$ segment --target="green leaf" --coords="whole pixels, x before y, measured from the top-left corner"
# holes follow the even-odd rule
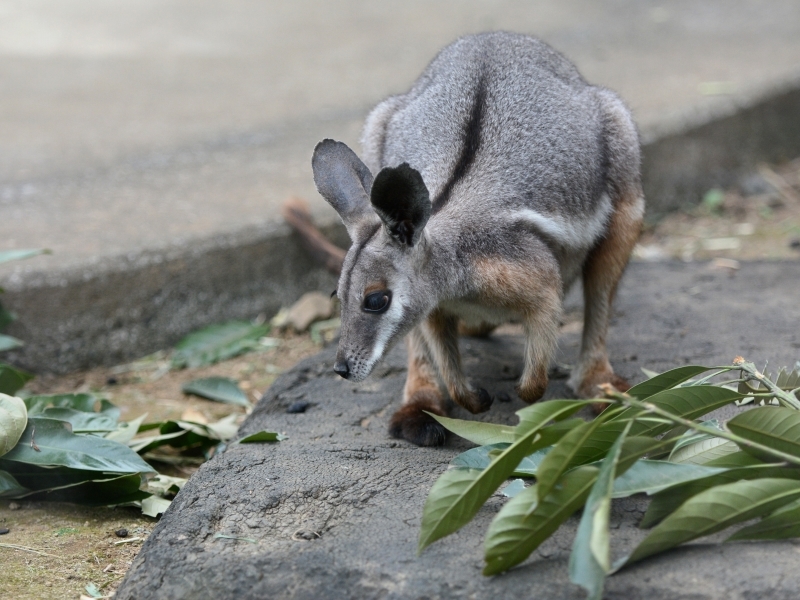
[[[177,421],[178,425],[201,436],[206,436],[211,440],[228,441],[234,438],[238,430],[236,423],[238,416],[235,414],[231,414],[215,422],[204,424],[195,423],[187,421]]]
[[[682,447],[677,451],[673,451],[668,460],[674,463],[683,463],[701,465],[706,464],[712,461],[740,451],[738,446],[733,442],[716,437],[706,436],[708,437],[698,439],[698,441]]]
[[[510,444],[491,444],[470,449],[454,457],[450,462],[451,467],[479,469],[484,469],[489,466],[492,460],[491,452],[501,452],[507,448]],[[539,465],[551,448],[546,448],[537,451],[523,458],[517,466],[511,476],[528,478],[535,476]]]
[[[644,416],[641,410],[634,408],[628,408],[612,416],[609,420],[598,427],[576,451],[572,464],[587,464],[600,460],[606,453],[625,427],[628,420],[636,418],[631,430],[631,436],[644,437],[654,437],[669,431],[673,426],[662,419],[655,419]],[[699,385],[685,388],[669,389],[655,394],[646,401],[685,419],[693,420],[705,414],[728,404],[742,396],[735,391],[708,385]],[[665,445],[673,443],[667,439]]]
[[[23,387],[27,381],[33,378],[33,375],[24,371],[15,368],[10,365],[4,363],[0,363],[0,393],[4,394],[13,395]]]
[[[16,319],[15,315],[4,308],[0,302],[0,330],[2,330],[6,327],[12,322]],[[0,288],[0,292],[3,292],[2,288]]]
[[[159,474],[147,481],[147,491],[162,497],[177,494],[183,487],[188,480],[184,478],[173,477]]]
[[[27,421],[27,411],[24,402],[19,398],[0,393],[0,457],[11,451],[11,449],[15,447],[26,427]]]
[[[511,443],[515,440],[514,429],[513,427],[484,422],[449,418],[437,415],[432,413],[427,413],[431,416],[448,430],[461,437],[480,446],[501,443]]]
[[[275,442],[285,440],[285,436],[279,433],[262,430],[262,431],[246,436],[238,441],[241,443],[254,443]]]
[[[117,429],[117,419],[105,413],[85,412],[67,408],[50,407],[41,412],[40,416],[46,418],[64,421],[71,424],[73,433],[111,432]]]
[[[25,494],[28,490],[18,482],[14,476],[6,471],[0,469],[0,498],[15,498]]]
[[[78,469],[119,473],[147,473],[155,471],[127,446],[96,436],[81,435],[72,433],[68,424],[51,419],[33,417],[28,419],[28,424],[17,446],[2,458],[7,461],[14,461],[43,466],[63,466]]]
[[[142,509],[142,514],[155,518],[164,513],[169,507],[172,501],[153,495],[146,498],[141,501]]]
[[[139,417],[128,422],[119,423],[116,429],[104,436],[107,439],[123,444],[130,445],[131,440],[137,435],[139,429],[147,415],[147,412]]]
[[[765,406],[748,410],[738,415],[727,422],[728,429],[733,433],[743,438],[800,458],[800,411],[782,407]],[[764,453],[742,445],[742,450],[761,458]]]
[[[520,419],[520,422],[514,431],[515,439],[519,439],[525,436],[532,430],[536,430],[540,429],[550,421],[559,421],[570,416],[582,408],[593,403],[592,401],[562,400],[550,400],[546,401],[542,401],[516,412]]]
[[[175,447],[186,447],[195,445],[198,440],[190,440],[188,435],[190,432],[182,428],[175,422],[168,421],[162,425],[161,431],[167,430],[166,432],[155,435],[131,440],[128,445],[133,451],[141,454],[145,454],[161,446],[169,444]],[[179,442],[176,438],[181,438]],[[174,429],[170,426],[174,425]]]
[[[538,425],[532,425],[525,435],[521,437],[507,448],[484,470],[466,469],[452,469],[441,475],[429,493],[423,511],[419,545],[420,552],[429,544],[455,531],[471,520],[483,504],[514,471],[523,458],[530,453],[530,448],[540,429],[550,420],[565,413],[567,409],[560,401],[539,403],[542,408],[536,413],[540,416]],[[523,409],[521,413],[530,409]]]
[[[87,594],[91,597],[96,599],[103,598],[103,595],[94,583],[90,583],[85,586],[85,590]]]
[[[0,352],[9,350],[20,347],[24,345],[22,341],[8,335],[0,334]]]
[[[42,490],[31,491],[24,496],[27,500],[42,501],[67,502],[91,506],[109,506],[129,503],[139,501],[147,497],[149,493],[141,490],[142,478],[138,473],[120,475],[108,474],[99,474],[95,472],[93,479],[71,483],[56,487],[52,486]]]
[[[699,493],[688,500],[658,525],[651,532],[621,564],[628,565],[645,558],[698,538],[718,532],[730,526],[771,512],[780,507],[800,498],[800,483],[794,480],[774,478],[737,481],[730,484],[717,486]]]
[[[688,420],[694,420],[706,414],[742,398],[741,394],[737,391],[712,385],[699,385],[666,390],[650,396],[647,401],[672,414]],[[636,435],[657,435],[666,431],[673,426],[669,424],[655,425],[642,422],[634,426],[632,433]],[[641,413],[639,408],[628,408],[611,419],[611,421],[623,421]]]
[[[494,575],[504,571],[522,562],[568,518],[583,505],[597,477],[598,468],[585,466],[570,471],[563,476],[553,490],[539,503],[536,485],[527,488],[506,503],[491,523],[485,539],[485,560],[484,575]]]
[[[512,498],[521,492],[525,489],[525,483],[523,479],[516,479],[503,488],[502,493],[505,497]]]
[[[605,579],[611,567],[609,525],[612,488],[623,443],[632,423],[631,422],[614,443],[602,463],[597,477],[588,497],[576,535],[569,561],[569,572],[570,580],[588,591],[590,600],[601,600]]]
[[[117,421],[121,411],[106,399],[99,399],[95,395],[86,393],[76,394],[35,395],[24,399],[30,415],[38,416],[49,408],[65,408],[88,413],[97,413],[99,407],[99,412]]]
[[[234,321],[223,324],[214,325],[188,335],[177,346],[172,358],[172,368],[195,367],[204,366],[233,357],[258,347],[258,339],[267,334],[270,329],[268,325],[254,325],[247,322]]]
[[[18,250],[12,250],[0,251],[0,263],[24,259],[43,254],[51,254],[51,251],[46,249],[20,249]]]
[[[762,465],[764,462],[745,452],[739,450],[736,452],[722,455],[705,463],[705,466],[725,468],[736,468],[749,466]],[[767,463],[777,463],[782,461],[771,459]]]
[[[638,399],[643,400],[647,399],[655,394],[674,387],[706,371],[712,370],[712,367],[707,367],[695,365],[686,365],[655,376],[634,386],[628,390],[627,394]]]
[[[776,540],[800,537],[800,502],[796,501],[777,510],[757,523],[745,527],[724,541],[755,540]]]
[[[613,498],[623,498],[639,493],[653,494],[672,486],[685,483],[720,473],[726,469],[690,464],[677,464],[659,460],[642,460],[637,461],[631,468],[614,481]]]
[[[602,414],[592,421],[579,425],[563,436],[542,461],[537,472],[537,487],[540,500],[547,496],[563,473],[580,463],[573,462],[581,449],[593,435],[596,430],[603,422]]]
[[[235,380],[224,377],[208,377],[194,380],[186,383],[182,386],[182,391],[187,394],[193,394],[208,399],[225,403],[248,407],[251,405],[247,397],[242,391]]]
[[[654,494],[646,512],[639,526],[643,528],[649,528],[655,525],[693,496],[719,485],[723,485],[742,480],[747,480],[769,478],[782,478],[800,480],[800,469],[791,468],[783,465],[758,464],[754,465],[727,469],[717,474],[704,477],[666,488]]]
[[[597,475],[598,469],[594,466],[580,466],[565,473],[553,489],[541,502],[537,501],[538,493],[535,486],[531,486],[510,500],[497,515],[490,526],[485,542],[486,556],[485,575],[493,575],[508,569],[521,562],[546,539],[572,514],[582,506]],[[659,447],[662,442],[648,438],[628,437],[623,442],[621,454],[617,466],[617,474],[622,474],[642,456]]]

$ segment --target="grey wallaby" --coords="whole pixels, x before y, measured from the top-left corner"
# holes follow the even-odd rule
[[[611,302],[640,230],[644,211],[638,134],[629,110],[614,92],[588,84],[570,62],[546,44],[526,35],[500,32],[461,37],[438,54],[407,93],[386,98],[368,115],[363,134],[363,163],[346,144],[326,139],[315,148],[312,163],[316,188],[341,216],[352,242],[343,264],[337,292],[342,311],[341,334],[334,371],[352,381],[364,380],[393,344],[407,335],[408,371],[402,407],[392,416],[389,433],[420,445],[444,444],[445,430],[424,411],[444,415],[448,405],[438,383],[440,377],[454,402],[474,413],[487,411],[493,400],[485,390],[471,386],[462,372],[457,341],[459,322],[474,330],[490,331],[494,325],[516,318],[523,324],[526,337],[525,364],[516,392],[528,404],[539,400],[545,392],[549,362],[556,345],[564,293],[581,275],[586,303],[581,354],[568,382],[578,397],[597,397],[597,385],[610,383],[623,392],[629,385],[614,373],[605,348]]]

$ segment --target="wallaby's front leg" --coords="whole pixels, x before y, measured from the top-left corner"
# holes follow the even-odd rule
[[[542,398],[548,385],[548,367],[557,343],[559,320],[562,311],[560,294],[558,289],[540,289],[535,303],[536,309],[525,315],[523,323],[526,337],[525,362],[523,373],[517,388],[518,395],[525,403],[532,403]]]
[[[458,342],[458,319],[454,316],[437,309],[427,319],[421,326],[422,331],[435,363],[452,399],[458,404],[472,413],[479,413],[487,411],[490,407],[493,400],[489,394],[482,388],[472,389],[462,372]]]
[[[433,446],[445,444],[446,439],[446,429],[425,412],[446,416],[446,401],[439,387],[435,369],[426,343],[420,328],[416,327],[409,334],[406,339],[408,354],[408,373],[404,390],[403,406],[391,417],[389,432],[393,437],[405,439],[419,446]]]

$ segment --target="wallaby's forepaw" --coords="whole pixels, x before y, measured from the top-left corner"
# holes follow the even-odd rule
[[[528,404],[531,404],[539,400],[544,396],[548,383],[547,377],[544,380],[529,384],[516,386],[516,391],[521,400],[522,400]]]
[[[404,405],[392,416],[389,426],[389,432],[392,437],[403,439],[419,446],[439,446],[445,444],[447,436],[446,429],[423,410],[445,417],[444,411],[439,407],[438,399],[429,398],[424,392],[419,392],[412,397],[410,402]]]
[[[489,410],[493,402],[492,396],[483,388],[476,388],[475,391],[463,393],[454,397],[453,400],[458,404],[473,414],[483,413]]]

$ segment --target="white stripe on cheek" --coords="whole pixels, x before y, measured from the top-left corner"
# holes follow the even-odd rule
[[[369,362],[367,370],[371,371],[374,366],[383,356],[389,342],[396,331],[403,316],[403,307],[399,297],[395,295],[392,300],[392,304],[387,312],[382,316],[380,326]]]

